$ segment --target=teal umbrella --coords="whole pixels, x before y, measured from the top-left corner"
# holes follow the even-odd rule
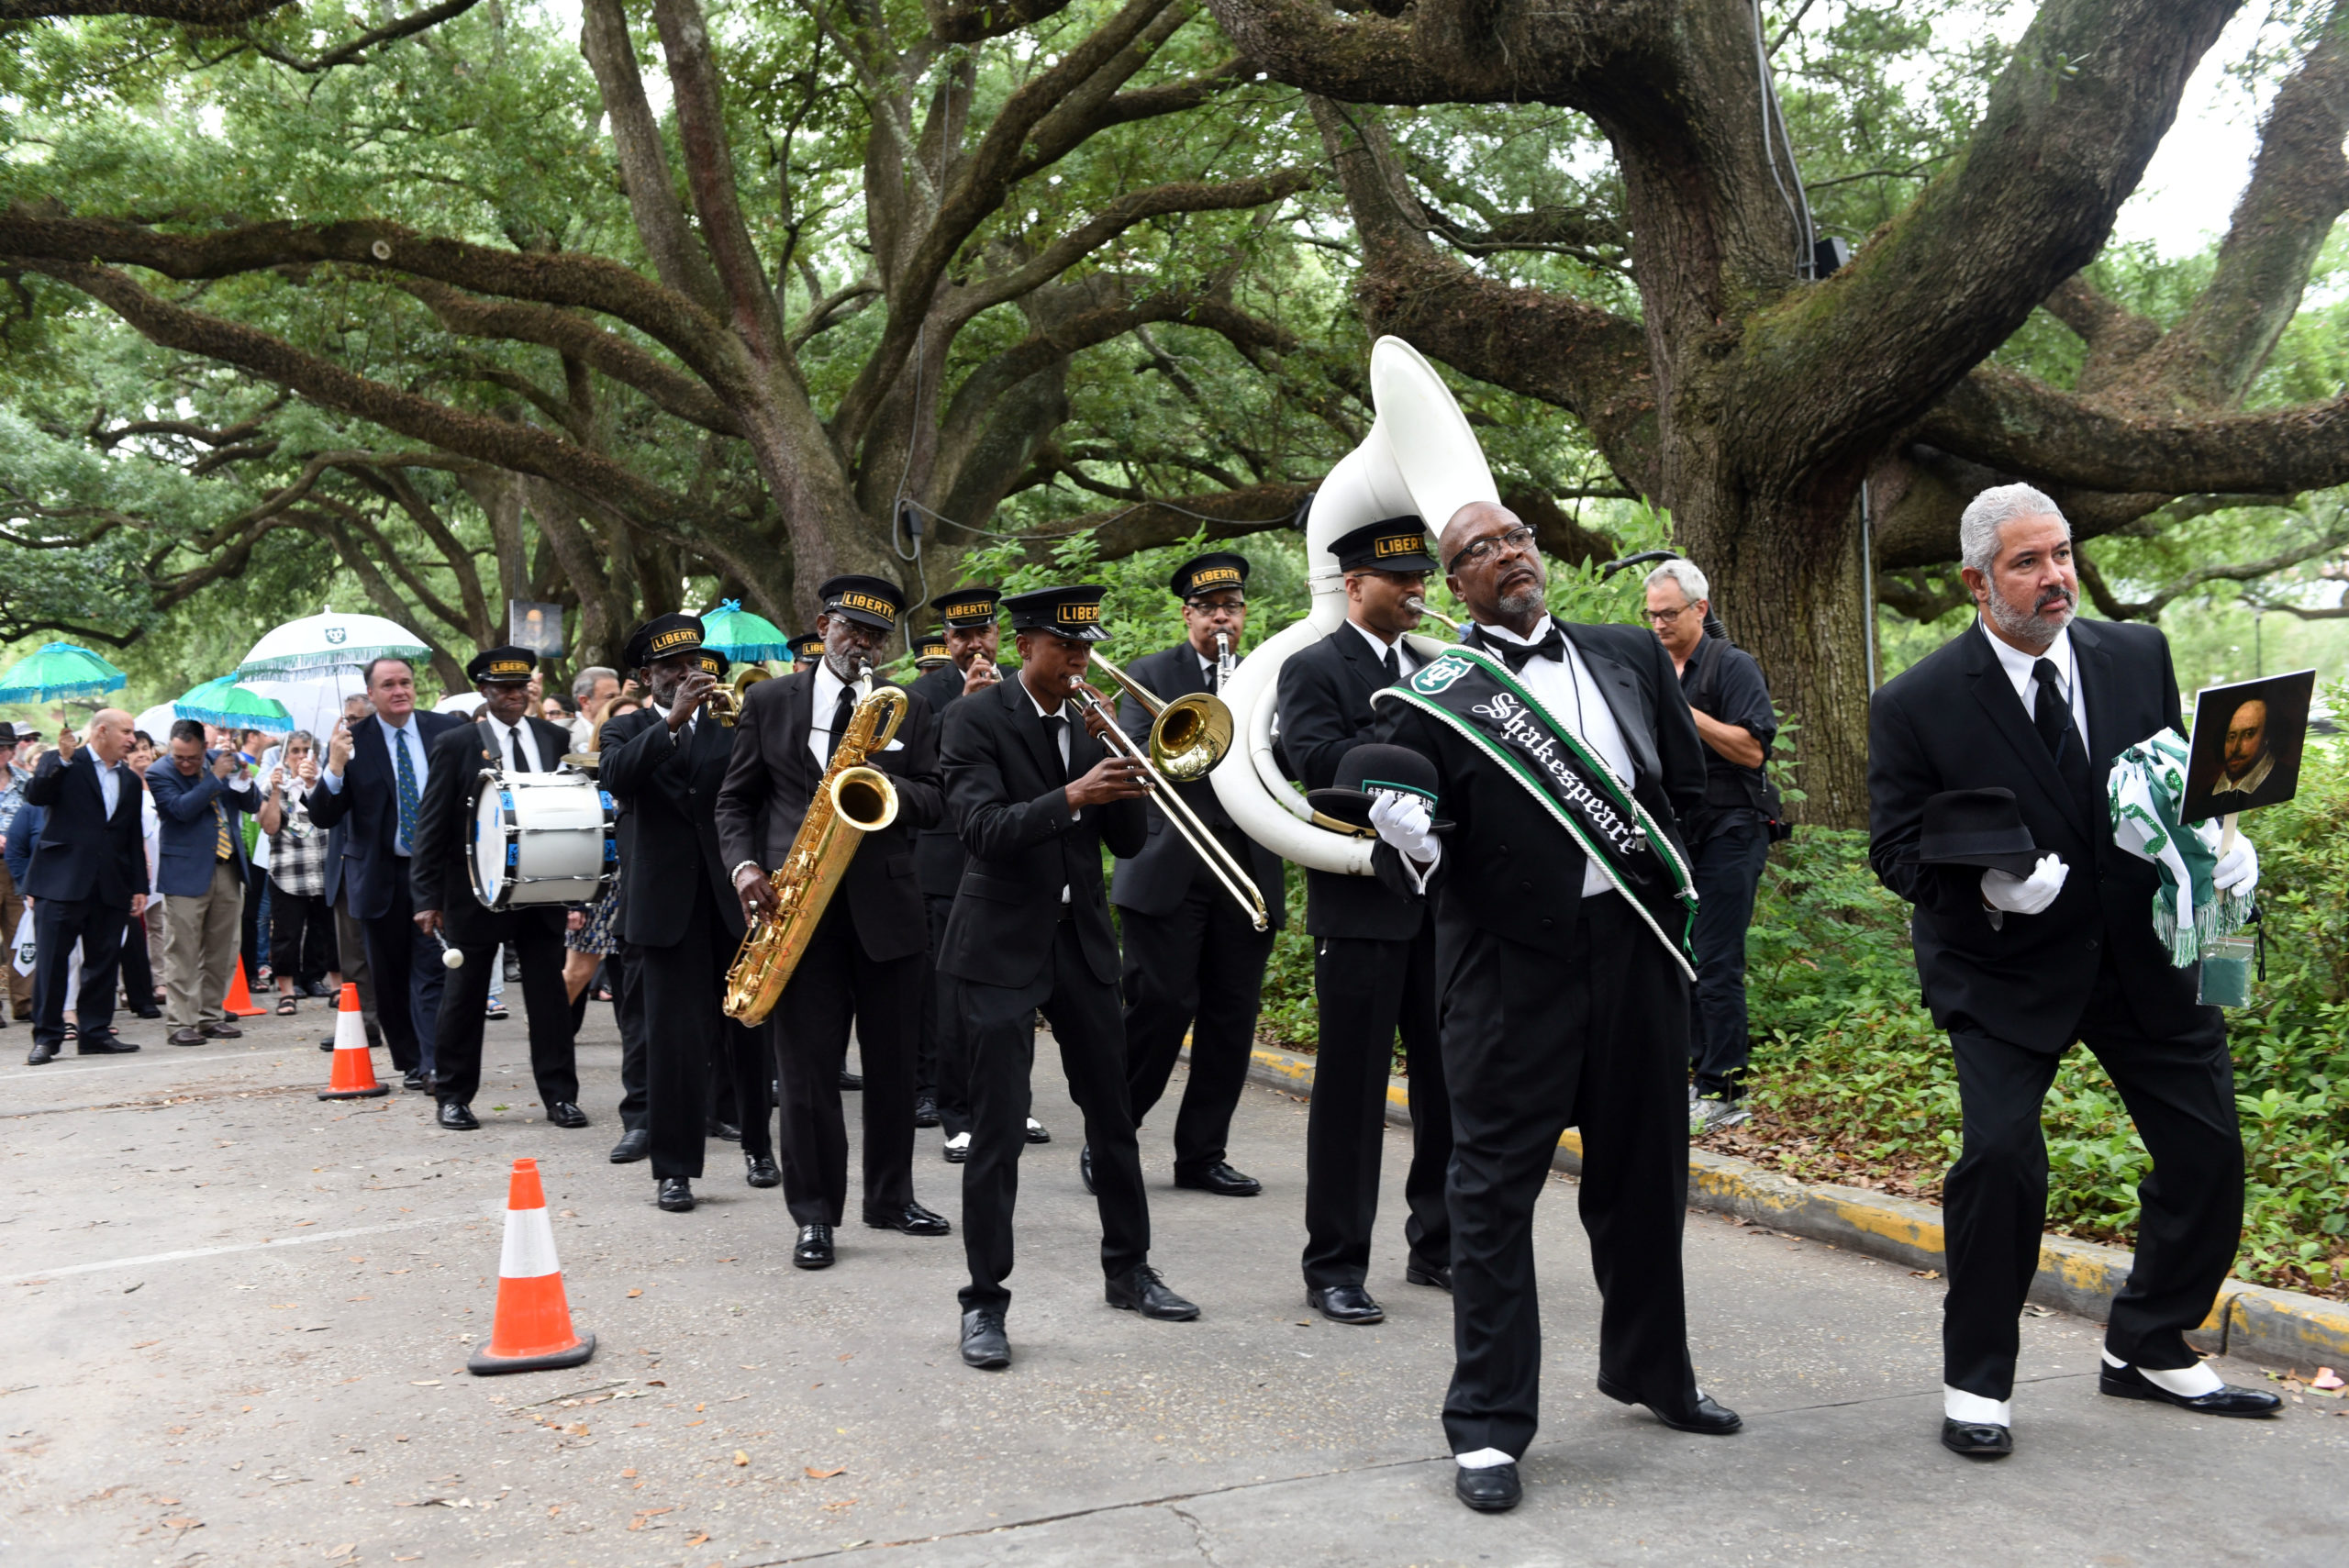
[[[275,733],[290,733],[295,726],[289,712],[282,703],[237,684],[237,677],[232,674],[204,683],[176,700],[173,706],[174,716],[234,729],[252,728]]]
[[[705,646],[722,653],[734,663],[790,658],[789,639],[774,624],[754,613],[744,610],[738,600],[727,599],[702,616]]]
[[[94,696],[126,686],[128,677],[89,649],[64,642],[49,642],[0,677],[0,703],[44,703],[67,698]]]

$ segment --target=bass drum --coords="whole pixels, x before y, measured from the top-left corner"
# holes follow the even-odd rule
[[[471,852],[474,893],[484,906],[495,910],[518,906],[594,902],[618,874],[614,801],[589,774],[566,769],[549,773],[509,774],[485,767],[474,785]]]

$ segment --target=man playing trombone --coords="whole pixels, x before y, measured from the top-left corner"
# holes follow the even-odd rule
[[[1269,920],[1259,927],[1155,801],[1150,808],[1148,836],[1140,852],[1119,860],[1109,896],[1121,911],[1128,1089],[1138,1126],[1163,1096],[1187,1031],[1192,1039],[1189,1077],[1173,1132],[1175,1185],[1227,1196],[1255,1196],[1262,1184],[1227,1162],[1230,1122],[1245,1080],[1265,966],[1284,917],[1283,862],[1239,831],[1204,776],[1175,790],[1235,865],[1244,867]],[[1234,552],[1211,552],[1186,562],[1174,573],[1169,588],[1182,601],[1186,642],[1132,662],[1130,681],[1167,703],[1196,693],[1214,694],[1236,666],[1245,628],[1247,561]],[[1130,691],[1119,705],[1119,722],[1138,745],[1148,746],[1155,715],[1150,706]]]

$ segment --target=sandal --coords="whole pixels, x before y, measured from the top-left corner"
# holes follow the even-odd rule
[[[293,1016],[297,1012],[295,998],[291,995],[281,995],[275,1010],[278,1016]]]

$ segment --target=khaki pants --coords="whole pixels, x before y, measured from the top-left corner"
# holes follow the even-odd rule
[[[243,889],[234,861],[216,862],[209,890],[201,895],[170,895],[165,903],[166,1023],[174,1030],[227,1021],[223,1005],[239,953]]]
[[[5,864],[0,864],[0,944],[12,949],[17,939],[18,926],[26,912],[24,897],[19,894]],[[31,1016],[33,976],[18,973],[11,961],[6,964],[8,997],[15,1018],[24,1019]]]

